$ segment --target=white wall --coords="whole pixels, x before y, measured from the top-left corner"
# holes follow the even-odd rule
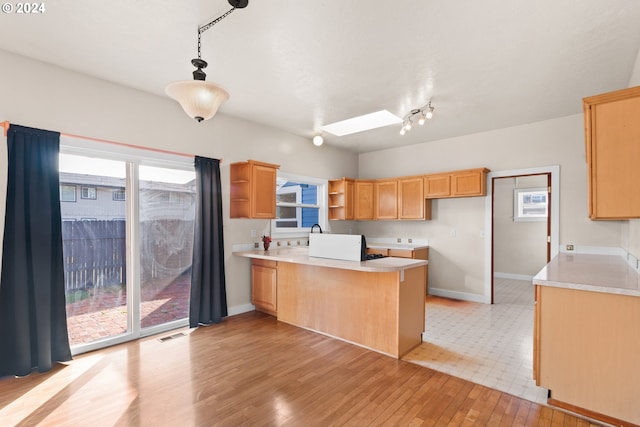
[[[315,147],[309,140],[251,122],[223,115],[225,105],[213,119],[200,123],[188,118],[177,103],[167,97],[157,96],[0,51],[0,120],[21,125],[137,145],[221,159],[226,270],[228,304],[232,312],[245,308],[250,302],[250,281],[249,260],[232,256],[232,243],[249,243],[257,239],[250,237],[250,229],[264,230],[268,221],[258,220],[229,219],[229,163],[253,159],[282,165],[280,170],[301,175],[325,178],[357,175],[358,161],[355,154],[327,146]],[[0,234],[4,228],[4,210],[6,199],[7,148],[2,148],[0,154]],[[1,146],[6,147],[6,138],[0,136]]]
[[[560,244],[619,247],[621,240],[621,221],[589,221],[587,206],[587,175],[582,114],[503,129],[359,155],[360,178],[390,177],[487,166],[492,172],[555,165],[560,165]],[[360,229],[364,234],[394,237],[408,237],[429,239],[430,245],[429,287],[483,296],[484,258],[484,197],[434,200],[433,205],[434,214],[432,221],[410,222],[369,222],[361,224]],[[429,132],[427,127],[419,131]]]
[[[631,253],[637,258],[640,258],[640,220],[630,220],[624,224],[623,229],[622,247]],[[629,83],[629,87],[640,86],[640,52],[639,50]]]

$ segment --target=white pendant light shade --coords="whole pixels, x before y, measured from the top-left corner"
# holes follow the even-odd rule
[[[164,90],[170,97],[179,102],[186,114],[198,121],[207,120],[215,115],[220,105],[229,98],[229,93],[224,89],[216,84],[201,80],[192,80],[188,81],[180,81],[169,84]]]

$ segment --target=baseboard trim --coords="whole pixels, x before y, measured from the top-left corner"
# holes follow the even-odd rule
[[[510,273],[494,272],[494,278],[501,278],[506,279],[521,280],[532,281],[534,276],[533,275],[529,275],[515,274]]]
[[[255,306],[251,304],[245,304],[241,305],[235,306],[228,308],[228,315],[231,316],[248,312],[253,311],[255,310]]]
[[[597,420],[611,425],[625,427],[640,427],[636,424],[603,414],[570,404],[550,398],[549,398],[547,403],[552,406],[564,409],[572,412],[578,414],[585,416],[591,419]]]
[[[436,288],[429,287],[428,291],[430,295],[459,300],[474,302],[483,303],[488,303],[486,300],[484,295],[473,294]]]

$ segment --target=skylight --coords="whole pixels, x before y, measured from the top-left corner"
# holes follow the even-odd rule
[[[336,136],[342,136],[386,126],[394,124],[398,124],[402,123],[402,118],[398,117],[386,110],[381,110],[376,112],[352,118],[322,126],[321,129]]]

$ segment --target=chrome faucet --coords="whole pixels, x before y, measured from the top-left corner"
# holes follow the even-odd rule
[[[310,233],[313,233],[314,232],[314,228],[317,227],[322,235],[323,232],[322,229],[320,225],[316,223],[317,224],[312,225],[311,228]]]

